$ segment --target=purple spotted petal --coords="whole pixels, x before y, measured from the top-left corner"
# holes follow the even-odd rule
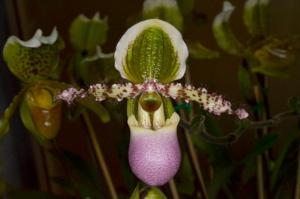
[[[132,170],[137,177],[144,182],[149,185],[154,186],[159,186],[164,184],[168,182],[177,172],[179,168],[181,160],[181,154],[179,144],[177,138],[177,126],[179,121],[179,117],[175,112],[164,127],[155,131],[150,129],[147,129],[136,126],[137,122],[133,116],[127,120],[130,127],[131,132],[131,136],[129,148],[129,163]],[[135,120],[134,123],[130,120]]]

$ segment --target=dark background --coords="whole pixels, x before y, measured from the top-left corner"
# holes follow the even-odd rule
[[[9,35],[16,35],[25,40],[31,37],[37,28],[41,28],[47,36],[55,25],[66,42],[65,56],[70,52],[68,41],[68,29],[71,22],[77,15],[82,13],[89,17],[93,16],[95,12],[100,12],[101,17],[108,16],[109,33],[107,43],[103,46],[104,52],[113,52],[118,40],[128,27],[126,19],[142,9],[142,1],[130,0],[108,0],[86,0],[82,1],[60,0],[0,0],[0,50]],[[241,62],[240,59],[223,53],[218,47],[212,35],[211,24],[214,17],[221,10],[222,0],[195,0],[197,12],[206,14],[206,21],[201,25],[189,25],[186,29],[184,38],[188,40],[199,40],[206,46],[212,49],[220,50],[221,54],[220,59],[197,61],[192,61],[191,66],[192,80],[195,86],[204,86],[213,91],[224,94],[236,104],[243,104],[237,81],[237,68]],[[40,183],[39,164],[35,161],[41,152],[38,146],[26,132],[16,115],[12,122],[10,134],[5,137],[0,146],[1,150],[1,175],[10,183],[18,187],[35,188]],[[271,0],[270,19],[271,32],[276,35],[300,34],[300,0]],[[299,58],[293,69],[291,79],[269,79],[271,113],[273,114],[286,109],[287,99],[291,96],[299,96],[300,78]],[[113,179],[118,179],[120,175],[118,168],[119,162],[115,148],[118,143],[117,135],[123,127],[112,122],[105,125],[98,125],[99,139],[107,161],[110,166]],[[59,136],[59,141],[65,148],[80,154],[87,159],[89,150],[82,141],[84,128],[80,122],[66,123]],[[19,89],[19,85],[16,79],[10,73],[0,57],[0,112],[2,112]],[[231,2],[237,7],[232,17],[231,24],[239,39],[244,42],[249,37],[242,23],[242,10],[243,0],[232,0]],[[247,136],[242,138],[242,142],[235,145],[237,149],[247,146]],[[50,168],[51,172],[58,172],[54,163]],[[123,182],[116,180],[117,185],[121,190]],[[238,150],[237,156],[241,155],[243,150]],[[51,157],[47,156],[48,162],[52,162]]]

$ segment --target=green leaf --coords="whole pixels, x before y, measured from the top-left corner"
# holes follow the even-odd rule
[[[248,29],[249,33],[255,35],[264,35],[267,33],[268,27],[268,10],[269,0],[247,0],[245,4],[244,5],[244,16],[243,14],[244,23]]]
[[[242,181],[245,185],[254,175],[256,170],[256,166],[253,166],[257,164],[256,163],[255,159],[252,160],[248,161],[248,162],[245,166],[242,172]]]
[[[242,55],[243,53],[243,47],[234,34],[229,26],[229,20],[232,13],[234,9],[233,5],[228,1],[224,1],[223,5],[223,9],[221,13],[220,13],[214,18],[213,25],[213,30],[214,36],[219,46],[225,51],[230,54],[237,55]]]
[[[272,170],[271,181],[271,189],[273,190],[278,178],[278,175],[281,167],[284,162],[286,155],[288,155],[288,151],[292,143],[295,139],[297,136],[297,134],[293,133],[289,133],[286,138],[278,156],[276,160],[275,161],[274,166]]]
[[[252,100],[254,98],[253,94],[252,85],[250,74],[243,66],[240,66],[238,70],[238,78],[240,90],[243,94],[246,99],[248,100]]]
[[[9,193],[8,198],[11,199],[23,199],[27,198],[34,199],[63,199],[60,197],[56,196],[49,193],[37,191],[16,191]]]
[[[103,193],[102,184],[98,181],[99,179],[98,172],[96,168],[88,162],[84,160],[79,156],[73,153],[66,151],[64,151],[64,157],[66,161],[68,161],[69,165],[71,165],[71,169],[72,175],[76,176],[77,181],[72,181],[73,185],[79,190],[82,197],[82,198],[86,198],[89,197],[92,199],[100,199],[105,198]]]
[[[273,134],[269,133],[257,141],[254,146],[245,156],[240,162],[243,163],[247,164],[250,160],[251,161],[259,155],[263,153],[265,151],[273,146],[276,142],[279,136],[277,135],[279,134]]]
[[[139,191],[140,193],[139,188],[139,183],[134,190],[130,197],[130,199],[140,199],[140,198]]]
[[[224,167],[220,166],[214,170],[214,177],[211,182],[211,183],[208,188],[208,193],[209,199],[213,199],[216,198],[216,197],[223,186],[228,182],[230,177],[234,171],[235,169],[235,167],[231,165],[232,166],[228,166]]]
[[[102,44],[106,41],[108,28],[107,21],[106,19],[102,20],[99,16],[99,13],[96,13],[92,19],[90,19],[83,15],[79,15],[72,23],[69,30],[70,34],[70,40],[72,44],[77,50],[82,51],[94,52],[95,51],[97,46]]]
[[[195,189],[194,183],[195,177],[193,173],[192,167],[190,163],[189,158],[186,152],[184,152],[183,155],[181,165],[177,174],[176,175],[175,179],[177,188],[179,193],[184,194],[191,196],[194,193]]]
[[[83,106],[94,113],[100,118],[103,123],[106,123],[110,121],[110,115],[109,113],[103,105],[99,102],[95,101],[95,99],[91,96],[90,96],[83,99],[79,99],[78,102]]]
[[[12,101],[9,105],[5,110],[2,116],[1,115],[0,124],[0,138],[2,138],[9,130],[9,123],[13,115],[20,103],[23,98],[24,92],[25,92],[27,88],[24,88],[14,97]]]
[[[232,161],[227,147],[226,146],[214,144],[207,141],[200,135],[200,132],[202,128],[203,122],[204,121],[205,129],[206,127],[207,132],[214,136],[222,136],[223,134],[214,117],[208,113],[207,113],[203,111],[201,113],[194,118],[193,117],[192,123],[190,129],[191,135],[193,142],[196,147],[200,152],[204,152],[208,154],[210,162],[212,166],[217,166],[221,164],[223,165],[227,165],[231,164]],[[204,119],[205,116],[205,121],[202,119]]]
[[[219,56],[219,52],[211,50],[202,45],[200,42],[193,42],[188,45],[189,48],[189,52],[192,58],[199,59],[209,59],[218,58]]]

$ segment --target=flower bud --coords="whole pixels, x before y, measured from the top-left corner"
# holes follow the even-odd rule
[[[21,106],[21,117],[25,127],[39,139],[39,141],[43,141],[55,138],[59,131],[61,123],[61,103],[56,102],[54,98],[55,96],[55,90],[45,85],[38,84],[28,89],[28,91],[26,92],[24,100]]]
[[[151,187],[143,190],[141,190],[141,195],[140,193],[141,197],[139,198],[144,199],[167,199],[167,198],[161,190],[155,187]]]

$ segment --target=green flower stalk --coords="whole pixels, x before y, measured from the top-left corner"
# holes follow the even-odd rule
[[[196,88],[191,85],[183,85],[179,83],[171,83],[175,80],[182,78],[186,70],[186,60],[188,56],[188,49],[180,33],[175,27],[168,23],[157,19],[152,19],[140,22],[128,29],[122,37],[117,45],[115,53],[115,67],[120,73],[123,78],[129,80],[131,83],[121,84],[114,84],[110,86],[103,84],[95,84],[90,86],[88,90],[71,88],[65,90],[57,96],[57,99],[63,100],[70,104],[77,98],[83,98],[89,95],[94,96],[97,101],[102,101],[108,98],[113,98],[118,100],[129,99],[128,104],[128,124],[131,132],[131,136],[129,148],[129,163],[136,176],[148,185],[157,186],[167,183],[176,173],[179,167],[181,159],[180,149],[177,138],[177,128],[180,117],[173,109],[169,99],[182,99],[187,102],[193,101],[198,103],[206,110],[216,115],[220,115],[224,113],[236,115],[240,119],[248,118],[248,113],[243,109],[232,109],[230,102],[224,99],[221,95],[211,94],[204,88]]]

